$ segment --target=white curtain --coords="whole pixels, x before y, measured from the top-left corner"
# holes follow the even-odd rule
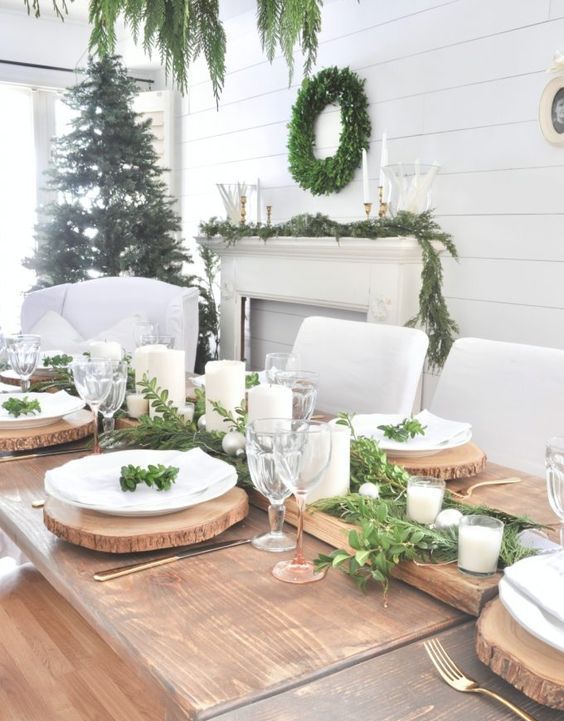
[[[34,247],[34,231],[36,204],[36,171],[32,93],[31,89],[0,84],[0,325],[4,332],[14,332],[19,330],[19,315],[23,295],[34,282],[34,273],[22,267],[22,260],[31,253]]]

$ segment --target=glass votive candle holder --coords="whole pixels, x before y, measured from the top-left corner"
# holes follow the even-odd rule
[[[163,345],[169,349],[173,349],[175,344],[175,337],[171,335],[159,334],[158,335],[152,334],[143,334],[140,338],[140,346],[153,345]]]
[[[149,414],[149,401],[140,392],[135,394],[130,394],[126,396],[126,406],[129,417],[136,419]]]
[[[188,422],[192,421],[194,416],[195,408],[194,403],[189,402],[179,407],[178,410],[179,415],[181,416]]]
[[[498,519],[484,515],[465,515],[460,521],[458,529],[458,567],[460,571],[468,575],[483,577],[491,576],[496,573],[503,535],[504,523]]]
[[[407,494],[407,517],[411,520],[424,525],[432,525],[434,522],[442,507],[445,488],[445,482],[439,478],[420,476],[413,476],[408,479]]]

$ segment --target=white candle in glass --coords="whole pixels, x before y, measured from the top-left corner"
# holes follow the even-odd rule
[[[149,353],[147,374],[150,379],[156,379],[157,388],[168,391],[168,400],[177,408],[186,404],[185,351],[165,349],[164,351],[157,350]],[[154,409],[150,406],[150,414],[152,418],[155,414]]]
[[[328,498],[336,496],[342,496],[348,494],[350,487],[350,448],[351,432],[348,427],[331,423],[331,456],[329,465],[319,484],[308,493],[307,503],[312,503],[322,498]]]
[[[186,404],[178,408],[178,412],[184,419],[188,421],[192,421],[194,416],[195,408],[194,403],[186,403]]]
[[[369,181],[368,170],[367,153],[366,149],[362,149],[362,166],[363,188],[363,202],[367,203],[371,202],[370,199]]]
[[[383,169],[388,163],[387,133],[385,129],[382,135],[381,147],[380,166],[379,182],[379,186],[385,188],[386,182],[386,177]]]
[[[248,389],[247,397],[248,422],[270,418],[292,419],[292,415],[293,401],[292,390],[288,387],[280,385],[268,385],[264,384]]]
[[[116,342],[102,341],[91,341],[88,346],[88,351],[92,359],[103,359],[119,361],[123,358],[123,349],[120,343]]]
[[[433,524],[442,507],[445,485],[444,481],[429,477],[415,476],[408,479],[407,498],[407,514],[408,518],[418,523],[428,525]]]
[[[152,352],[159,351],[163,352],[167,350],[166,346],[162,344],[154,344],[139,347],[134,354],[133,363],[135,370],[135,381],[137,385],[140,383],[144,375],[148,374],[149,366],[149,357]]]
[[[136,419],[144,415],[148,415],[149,411],[149,401],[140,393],[126,395],[126,399],[127,411],[129,416]]]
[[[206,427],[208,431],[226,431],[228,427],[221,416],[213,408],[211,402],[218,402],[229,412],[235,415],[235,409],[243,404],[245,396],[245,364],[241,361],[222,360],[220,361],[209,361],[205,367],[206,416]]]
[[[496,573],[503,535],[503,523],[497,519],[488,516],[478,515],[468,515],[461,519],[458,530],[458,568],[464,572],[474,575],[491,575]]]

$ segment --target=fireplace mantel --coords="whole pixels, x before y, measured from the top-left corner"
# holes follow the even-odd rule
[[[319,307],[344,309],[362,312],[368,321],[402,325],[417,312],[422,262],[421,251],[416,239],[412,237],[396,237],[379,239],[341,238],[338,242],[333,238],[277,237],[264,241],[257,237],[243,238],[230,245],[221,237],[209,239],[200,237],[196,240],[202,245],[216,252],[221,258],[221,340],[220,357],[225,358],[242,358],[241,326],[244,298],[254,298],[303,304]]]

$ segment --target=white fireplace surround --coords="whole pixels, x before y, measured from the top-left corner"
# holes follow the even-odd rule
[[[215,251],[221,258],[221,293],[220,358],[240,359],[242,355],[242,320],[243,298],[262,299],[303,304],[319,307],[351,310],[363,313],[367,321],[402,325],[417,312],[421,278],[422,260],[421,251],[416,239],[412,237],[396,237],[380,239],[342,238],[337,242],[334,238],[277,237],[264,241],[257,237],[247,237],[229,245],[220,237],[209,239],[198,237],[197,242]]]

